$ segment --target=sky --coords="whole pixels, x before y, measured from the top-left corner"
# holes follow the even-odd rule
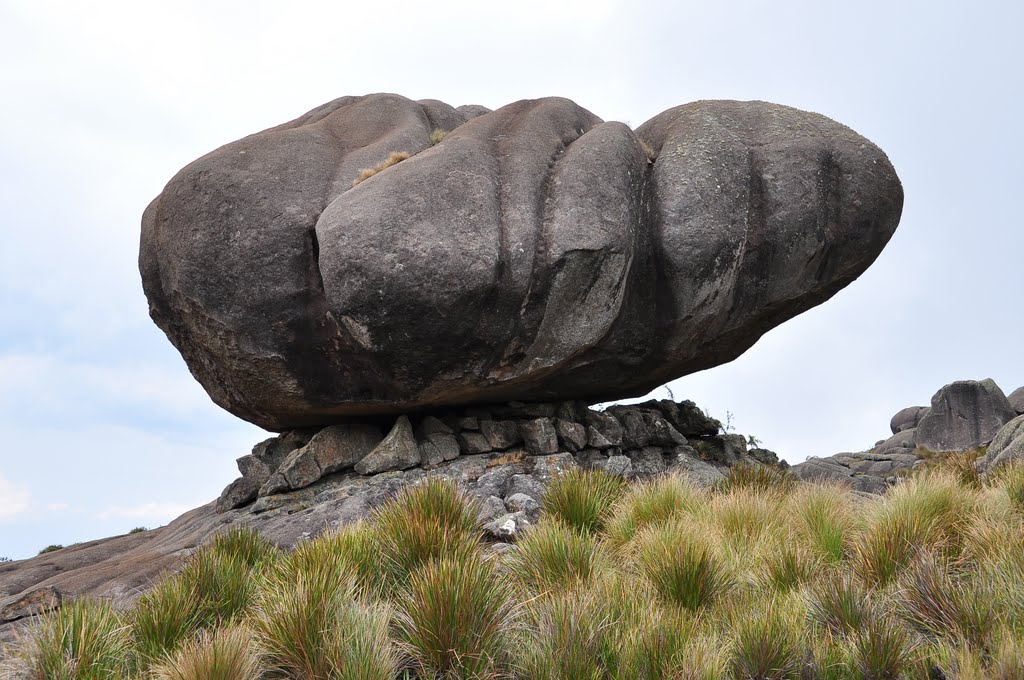
[[[666,108],[697,99],[763,99],[819,112],[850,126],[886,151],[903,181],[906,197],[901,226],[874,266],[835,298],[769,332],[738,360],[670,383],[675,398],[693,400],[742,434],[751,434],[789,461],[865,449],[887,435],[890,415],[908,405],[927,404],[935,390],[954,380],[992,377],[1007,393],[1024,383],[1020,289],[1024,238],[1019,209],[1024,114],[1022,4],[1009,2],[650,1],[386,2],[177,2],[0,0],[0,334],[0,557],[26,558],[49,544],[67,544],[159,525],[214,498],[237,474],[234,461],[268,434],[214,406],[149,316],[136,265],[141,211],[181,166],[224,143],[280,123],[339,96],[383,92],[496,108],[519,99],[556,95],[571,98],[600,117],[637,126]]]

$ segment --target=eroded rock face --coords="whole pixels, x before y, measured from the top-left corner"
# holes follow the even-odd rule
[[[492,111],[387,95],[338,98],[295,120],[221,147],[181,170],[145,211],[139,262],[151,314],[217,404],[271,431],[326,424],[365,414],[396,414],[450,405],[507,401],[609,400],[641,395],[671,379],[734,359],[774,326],[827,299],[862,273],[892,236],[902,210],[902,187],[884,152],[849,129],[820,115],[762,102],[702,101],[665,111],[634,131],[619,122],[606,123],[569,100],[553,98],[518,102]],[[353,186],[361,169],[376,166],[395,150],[412,156]],[[447,130],[444,140],[431,146],[431,132]]]

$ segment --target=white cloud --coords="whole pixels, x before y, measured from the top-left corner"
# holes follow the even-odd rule
[[[29,509],[31,496],[29,489],[24,485],[17,485],[0,474],[0,522],[10,520],[25,512]]]
[[[172,520],[195,507],[194,505],[171,502],[150,502],[132,506],[111,506],[96,514],[97,519],[104,520],[119,518],[142,520],[149,520],[153,522],[163,524]]]

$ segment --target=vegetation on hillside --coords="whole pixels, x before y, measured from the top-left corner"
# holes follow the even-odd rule
[[[160,582],[129,611],[115,612],[105,603],[80,599],[41,619],[18,651],[19,675],[25,678],[322,679],[389,680],[401,678],[644,679],[929,679],[1024,678],[1024,467],[1008,467],[980,482],[955,462],[910,476],[883,497],[871,498],[839,488],[801,484],[776,471],[738,468],[714,490],[702,491],[675,477],[630,486],[604,472],[572,472],[551,483],[542,520],[510,550],[495,550],[482,541],[474,503],[450,485],[436,480],[408,489],[364,524],[337,529],[284,554],[248,530],[232,529],[192,555],[180,571]]]

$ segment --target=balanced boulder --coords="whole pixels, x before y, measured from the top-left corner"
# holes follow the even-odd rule
[[[151,314],[215,402],[236,415],[271,430],[330,424],[365,415],[398,414],[459,404],[577,400],[591,403],[640,395],[672,379],[735,359],[773,327],[831,297],[861,274],[876,258],[897,227],[903,203],[902,187],[884,152],[864,138],[824,116],[763,102],[701,101],[661,113],[634,131],[559,98],[519,101],[494,111],[380,94],[334,100],[292,121],[221,147],[179,171],[143,215],[140,267]]]

